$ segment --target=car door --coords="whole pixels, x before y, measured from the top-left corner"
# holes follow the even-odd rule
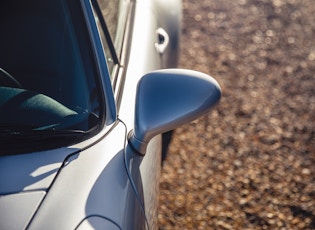
[[[113,68],[112,77],[112,83],[115,95],[117,111],[119,119],[126,125],[128,133],[134,129],[136,92],[138,81],[147,73],[157,69],[175,67],[177,62],[178,56],[181,13],[181,1],[162,1],[148,0],[130,1],[126,0],[116,1],[108,0],[110,1],[98,0],[105,21],[102,26],[106,27],[110,36],[101,36],[108,39],[104,42],[112,43],[105,47],[105,53],[109,54],[113,57],[107,58],[109,69]],[[158,135],[149,143],[146,155],[142,156],[135,154],[126,155],[126,163],[137,191],[139,199],[146,214],[148,225],[152,227],[156,226],[157,214],[159,181],[161,156],[161,135]],[[116,68],[112,66],[116,59]],[[116,9],[111,8],[116,3]]]
[[[93,1],[96,21],[106,57],[107,65],[110,72],[112,86],[114,90],[118,118],[125,124],[128,132],[134,128],[134,110],[137,84],[141,77],[148,72],[161,68],[160,57],[156,48],[158,23],[151,9],[153,1],[149,1],[144,4],[127,0],[115,1],[96,0],[98,1]],[[157,214],[158,183],[159,179],[161,156],[161,137],[157,136],[150,144],[146,156],[144,157],[127,148],[125,159],[131,179],[136,191],[140,203],[146,214],[149,226],[156,226]]]
[[[135,101],[137,84],[142,76],[143,76],[147,73],[161,68],[161,59],[156,49],[156,45],[158,42],[158,37],[155,31],[159,28],[157,19],[153,11],[154,7],[154,1],[148,1],[144,2],[136,2],[134,10],[134,16],[132,33],[130,37],[131,41],[129,57],[124,88],[124,92],[122,96],[119,114],[120,118],[126,123],[129,131],[133,129],[135,118],[133,114],[135,114]],[[132,161],[134,162],[131,169],[136,173],[138,169],[140,174],[135,173],[133,178],[138,184],[142,185],[142,188],[144,207],[149,226],[153,229],[157,227],[157,214],[158,190],[161,161],[161,135],[154,138],[150,143],[146,155],[141,157],[136,161]],[[132,117],[127,112],[132,110]]]

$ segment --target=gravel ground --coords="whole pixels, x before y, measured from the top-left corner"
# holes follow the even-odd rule
[[[182,45],[180,67],[202,71],[215,77],[222,86],[223,94],[220,104],[207,115],[192,123],[176,130],[172,139],[168,155],[163,167],[160,185],[160,194],[159,229],[315,229],[315,67],[315,0],[183,0],[184,13]]]

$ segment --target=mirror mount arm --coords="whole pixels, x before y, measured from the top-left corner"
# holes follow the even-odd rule
[[[134,132],[132,129],[128,134],[128,141],[133,150],[138,154],[138,155],[143,156],[145,155],[148,143],[143,142],[139,140],[135,137]]]

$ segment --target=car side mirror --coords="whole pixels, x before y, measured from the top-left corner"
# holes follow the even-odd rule
[[[145,155],[148,142],[156,135],[169,131],[178,127],[199,117],[207,112],[220,100],[221,94],[221,90],[219,84],[211,76],[198,72],[189,70],[177,69],[168,69],[164,70],[160,70],[149,73],[142,77],[139,82],[137,88],[134,129],[129,134],[128,140],[132,147],[141,154]]]

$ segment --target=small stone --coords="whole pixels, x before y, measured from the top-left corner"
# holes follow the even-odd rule
[[[302,170],[302,174],[306,175],[310,175],[311,174],[311,170],[307,168],[303,168]]]

